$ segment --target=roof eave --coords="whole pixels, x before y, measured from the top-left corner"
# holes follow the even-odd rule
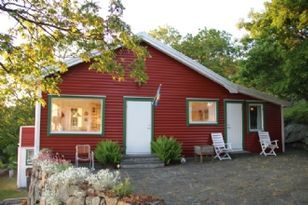
[[[287,107],[291,106],[291,103],[288,101],[283,100],[273,96],[259,91],[252,88],[248,88],[239,85],[238,88],[239,93],[240,93],[253,97],[266,101],[270,102],[274,104],[279,105],[283,107]]]

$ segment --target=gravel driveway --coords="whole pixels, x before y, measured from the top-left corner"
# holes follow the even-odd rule
[[[308,151],[291,149],[286,152],[275,157],[264,157],[254,154],[232,155],[233,161],[221,161],[208,159],[202,164],[198,162],[190,161],[182,165],[174,165],[162,168],[148,169],[122,169],[121,171],[123,176],[130,176],[136,193],[149,194],[164,198],[168,205],[192,205],[215,204],[245,204],[249,205],[258,204],[262,205],[269,204],[308,204]]]

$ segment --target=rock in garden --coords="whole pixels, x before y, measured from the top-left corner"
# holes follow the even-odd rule
[[[300,142],[304,143],[308,145],[308,126],[306,125],[293,123],[288,125],[285,128],[285,142],[287,143]]]

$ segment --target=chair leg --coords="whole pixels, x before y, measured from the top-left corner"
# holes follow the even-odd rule
[[[220,159],[224,160],[228,159],[231,160],[232,159],[229,154],[230,153],[224,152],[222,158]]]
[[[277,156],[274,150],[276,148],[271,148],[270,154],[274,156]]]
[[[92,151],[91,156],[91,161],[90,159],[91,163],[91,170],[95,170],[94,161],[94,154]]]

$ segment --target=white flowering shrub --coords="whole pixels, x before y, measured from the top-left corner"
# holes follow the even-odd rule
[[[61,204],[61,200],[60,199],[55,192],[49,190],[45,190],[43,193],[43,195],[42,195],[45,199],[47,203],[47,204],[56,205]]]
[[[41,170],[49,175],[60,172],[72,166],[70,162],[70,161],[65,160],[63,155],[61,156],[57,153],[54,155],[51,154],[50,150],[46,149],[44,149],[40,151],[40,152],[33,160],[33,165],[41,168]]]
[[[120,175],[119,171],[116,171],[112,172],[107,169],[105,170],[101,170],[95,174],[92,174],[86,178],[86,181],[95,189],[99,191],[103,191],[106,190],[111,189],[120,182]]]
[[[52,202],[59,199],[61,201],[65,202],[69,196],[71,191],[72,192],[78,192],[79,190],[77,185],[84,182],[87,176],[90,175],[90,170],[87,168],[77,168],[69,167],[69,168],[63,171],[56,173],[55,173],[49,177],[46,184],[45,189],[48,193],[44,195],[46,200],[47,204],[52,204]]]
[[[87,168],[79,168],[69,167],[69,168],[65,170],[54,174],[49,177],[47,181],[48,184],[52,184],[55,186],[59,186],[73,184],[77,184],[85,181],[86,177],[90,174],[90,170]]]
[[[95,174],[92,174],[88,168],[74,168],[69,161],[67,161],[62,157],[56,156],[58,155],[53,156],[48,152],[44,151],[39,154],[37,158],[33,161],[34,166],[39,167],[42,171],[46,173],[47,178],[42,195],[46,199],[46,204],[50,204],[54,205],[61,204],[65,203],[70,196],[83,196],[85,186],[94,188],[97,191],[104,191],[109,190],[114,192],[118,195],[122,195],[128,193],[130,193],[131,187],[130,183],[121,183],[121,180],[119,171],[101,170]]]

